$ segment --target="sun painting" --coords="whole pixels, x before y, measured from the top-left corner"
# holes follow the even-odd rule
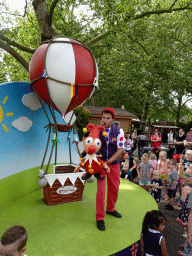
[[[4,115],[3,109],[1,105],[0,106],[0,123],[2,123]],[[9,132],[9,130],[7,126],[5,125],[7,124],[2,124],[3,129],[7,132]],[[3,104],[5,104],[8,98],[8,96],[6,96],[3,101]],[[13,113],[9,113],[11,112],[7,113],[6,112],[6,116],[13,116]]]

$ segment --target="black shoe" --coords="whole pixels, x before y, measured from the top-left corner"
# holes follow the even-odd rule
[[[105,229],[105,224],[103,220],[99,220],[101,221],[97,221],[97,228],[102,231],[106,230]]]
[[[115,217],[120,218],[123,216],[115,210],[112,212],[106,211],[106,213]]]
[[[170,205],[166,205],[165,208],[167,210],[173,210],[174,209],[173,206],[169,204]]]

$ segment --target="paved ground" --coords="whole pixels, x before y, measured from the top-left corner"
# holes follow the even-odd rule
[[[165,238],[167,246],[167,249],[169,256],[174,256],[178,255],[177,253],[180,249],[179,250],[179,245],[184,244],[185,240],[182,236],[184,232],[184,229],[181,223],[176,220],[178,215],[180,211],[180,207],[179,209],[175,204],[174,206],[174,210],[172,211],[165,210],[165,204],[169,203],[168,202],[162,199],[159,206],[159,210],[165,215],[167,219],[166,224],[165,230],[164,230],[163,234]],[[141,162],[138,159],[137,150],[135,150],[133,156],[137,163]],[[134,183],[138,184],[139,179],[137,177],[134,181]],[[165,194],[165,191],[163,188],[162,193],[162,198]],[[177,191],[177,196],[179,196],[178,192]]]

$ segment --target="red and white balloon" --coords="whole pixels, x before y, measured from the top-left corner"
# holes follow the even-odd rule
[[[50,98],[52,101],[53,107],[64,116],[65,115],[80,105],[91,96],[94,91],[96,86],[98,86],[98,71],[96,63],[91,52],[80,42],[76,40],[68,38],[59,37],[54,39],[47,43],[43,43],[34,53],[31,60],[29,70],[30,80],[34,89],[40,98],[47,104],[51,105]],[[48,89],[51,97],[49,98]]]

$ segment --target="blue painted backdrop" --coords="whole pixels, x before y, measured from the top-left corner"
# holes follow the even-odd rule
[[[38,100],[29,83],[25,82],[12,82],[10,83],[5,83],[0,85],[0,158],[1,162],[0,173],[0,179],[4,178],[27,169],[40,166],[42,161],[46,145],[48,134],[44,128],[49,123]],[[67,138],[68,133],[58,133],[58,137],[60,141],[58,145],[58,163],[69,163],[69,148]],[[79,163],[79,156],[76,150],[75,142],[72,146],[72,159],[74,163]],[[64,121],[59,113],[55,111],[58,123],[64,124]],[[73,133],[70,134],[71,142],[73,141]],[[48,158],[47,156],[45,163],[47,165]],[[47,110],[49,108],[44,104]],[[54,162],[54,156],[51,161]],[[51,137],[52,139],[53,134],[52,132]]]

